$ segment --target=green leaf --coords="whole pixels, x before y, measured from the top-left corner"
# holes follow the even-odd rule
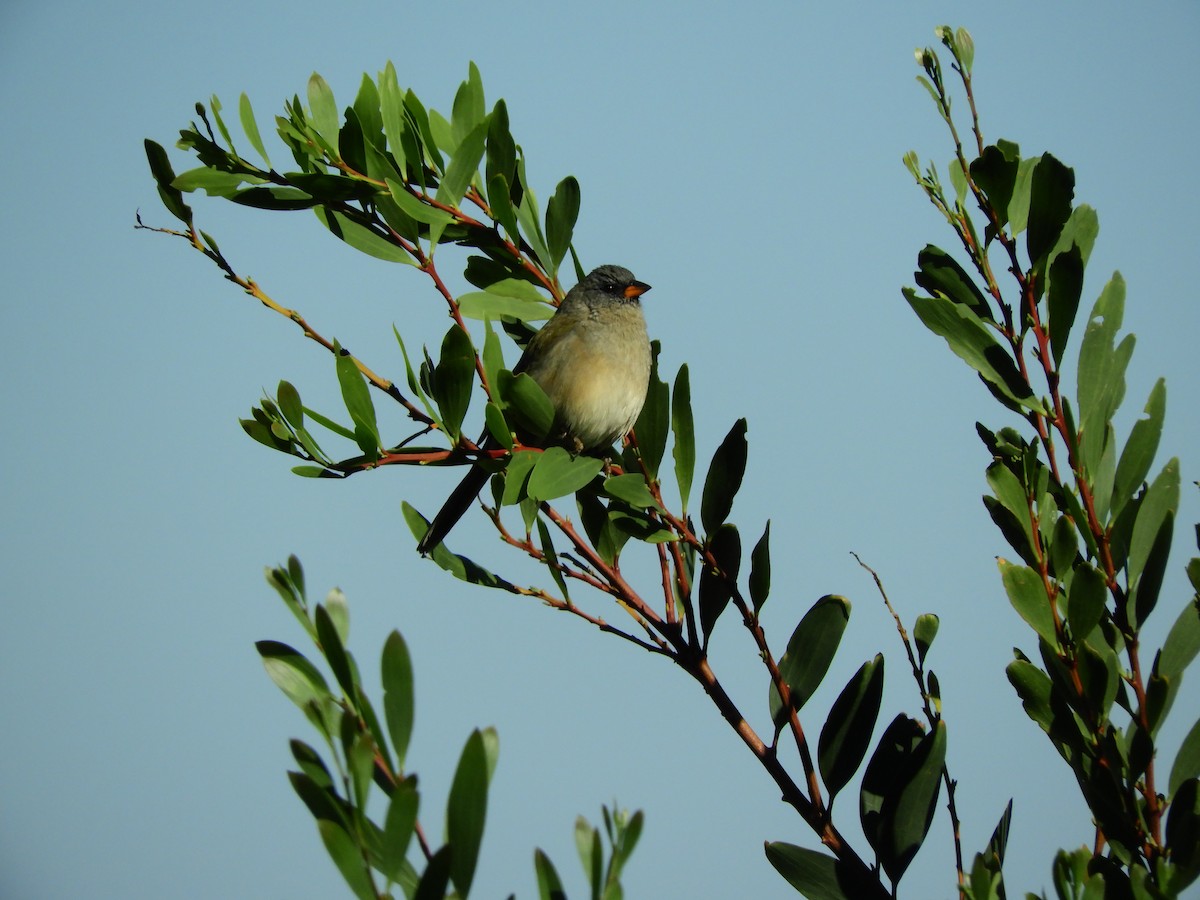
[[[899,715],[886,729],[864,775],[860,798],[860,815],[867,840],[876,851],[883,868],[894,883],[900,879],[922,844],[935,810],[945,756],[946,740],[945,723],[939,720],[931,733],[926,734],[915,720]]]
[[[914,311],[929,330],[946,340],[951,350],[979,374],[986,382],[1015,407],[1022,407],[1038,412],[1045,412],[1043,405],[1033,394],[1028,383],[1020,373],[1011,357],[992,336],[992,332],[974,311],[968,307],[943,297],[923,297],[906,287],[902,293]]]
[[[665,452],[670,421],[670,400],[668,386],[660,379],[658,364],[660,345],[659,341],[652,341],[652,365],[645,402],[634,426],[640,458],[652,479],[658,477],[660,465]],[[634,461],[631,456],[628,468],[635,468]]]
[[[701,501],[701,519],[704,530],[709,534],[726,521],[731,511],[734,498],[741,485],[747,461],[748,447],[746,439],[747,423],[743,417],[737,421],[715,452],[707,474]]]
[[[971,310],[981,321],[991,321],[993,317],[989,305],[971,277],[947,252],[933,245],[926,245],[918,254],[918,271],[914,273],[914,281],[932,296],[940,295]]]
[[[916,620],[913,631],[914,640],[917,650],[919,662],[923,665],[929,649],[933,642],[939,630],[940,620],[936,614],[920,614]]]
[[[413,894],[411,900],[444,900],[450,882],[453,863],[452,845],[448,844],[436,851],[429,860]]]
[[[1115,518],[1122,510],[1125,504],[1141,487],[1146,480],[1158,448],[1165,418],[1166,400],[1165,379],[1159,378],[1152,389],[1144,408],[1144,416],[1135,422],[1120,457],[1115,474],[1111,515]]]
[[[295,211],[316,207],[321,202],[304,191],[292,187],[271,185],[262,187],[252,187],[238,192],[228,197],[233,203],[254,208],[281,211]]]
[[[525,450],[514,453],[504,471],[504,480],[503,491],[500,502],[504,506],[514,505],[527,498],[527,485],[530,474],[541,458],[542,454],[533,450]]]
[[[546,501],[571,494],[586,486],[603,468],[603,460],[588,456],[573,456],[562,447],[551,447],[542,453],[530,476],[527,489],[530,499]]]
[[[333,93],[326,81],[315,71],[309,78],[307,90],[313,125],[331,148],[338,147],[338,112]]]
[[[1077,402],[1081,453],[1089,474],[1096,471],[1105,449],[1106,430],[1125,393],[1125,371],[1134,346],[1134,335],[1128,335],[1116,347],[1115,337],[1122,324],[1126,284],[1119,273],[1114,273],[1093,308],[1080,346],[1078,368]]]
[[[1186,781],[1200,776],[1200,720],[1197,720],[1184,738],[1172,767],[1169,780],[1169,794],[1173,796],[1177,793],[1182,784]]]
[[[1176,683],[1180,681],[1184,671],[1194,660],[1200,651],[1200,608],[1194,598],[1193,601],[1185,605],[1167,635],[1156,668],[1162,676]]]
[[[455,145],[460,145],[470,132],[484,120],[486,114],[485,107],[484,91],[480,73],[474,61],[469,63],[468,78],[461,83],[454,99],[451,120]]]
[[[440,183],[435,197],[439,202],[452,207],[459,206],[466,191],[477,174],[478,167],[483,157],[487,133],[487,124],[485,120],[474,127],[459,144]]]
[[[172,186],[175,176],[167,154],[161,145],[146,138],[144,146],[151,172],[156,182],[160,198],[168,212],[190,228],[192,224],[193,216],[192,210],[183,200],[182,192]]]
[[[554,424],[555,412],[554,406],[545,392],[532,377],[525,373],[520,373],[514,376],[502,372],[498,381],[501,396],[505,402],[516,415],[517,425],[535,441],[543,439],[550,431]]]
[[[253,148],[262,158],[268,167],[272,165],[261,138],[250,101],[247,95],[244,91],[239,97],[239,115],[242,127]]]
[[[1048,153],[1037,160],[1030,177],[1030,189],[1028,229],[1026,240],[1028,256],[1034,266],[1038,267],[1056,243],[1071,213],[1075,182],[1074,171]]]
[[[340,825],[333,821],[322,819],[317,822],[318,829],[326,850],[355,896],[363,900],[376,900],[377,896],[372,886],[368,868],[362,851],[358,845]]]
[[[350,657],[343,644],[331,617],[324,605],[318,604],[314,616],[314,622],[321,651],[334,674],[346,698],[353,702],[357,701],[358,693],[356,673]]]
[[[282,413],[292,427],[300,430],[304,425],[303,405],[297,390],[289,382],[281,380],[277,388],[276,400]]]
[[[510,451],[514,445],[512,434],[499,406],[493,402],[488,402],[485,407],[485,423],[490,437],[501,447]]]
[[[837,793],[847,784],[863,760],[868,749],[878,715],[884,682],[884,657],[878,653],[873,659],[863,664],[846,685],[833,705],[820,734],[818,754],[819,768],[832,802]]]
[[[676,377],[672,396],[671,427],[674,438],[672,453],[674,461],[675,474],[680,493],[682,513],[686,519],[688,502],[695,466],[695,448],[689,377],[687,365],[682,364]]]
[[[593,828],[583,816],[577,816],[574,833],[577,851],[586,876],[591,887],[591,896],[596,899],[599,895],[602,875],[603,857],[602,848],[598,829]]]
[[[411,659],[406,643],[398,630],[392,630],[384,645],[381,662],[381,672],[384,712],[388,728],[388,735],[395,752],[398,766],[403,770],[407,750],[411,736],[415,711],[414,678]]]
[[[702,633],[707,640],[717,620],[726,607],[735,589],[740,567],[742,549],[739,533],[733,524],[725,523],[709,534],[707,547],[716,561],[718,569],[706,564],[701,571],[699,585],[699,615]]]
[[[389,799],[382,834],[380,862],[382,870],[393,883],[400,881],[404,873],[407,850],[414,832],[419,805],[419,798],[415,777],[408,777],[397,783]]]
[[[328,685],[318,669],[304,656],[289,645],[274,641],[264,640],[255,643],[268,675],[290,700],[303,710],[312,702],[320,703],[332,698]]]
[[[1169,550],[1170,533],[1179,504],[1180,490],[1180,476],[1178,459],[1171,458],[1147,490],[1138,510],[1130,542],[1127,564],[1128,578],[1131,592],[1140,592],[1139,584],[1147,570],[1155,559],[1156,547],[1162,542],[1165,529],[1167,546],[1156,553],[1165,564],[1165,552]]]
[[[857,900],[864,895],[849,895],[843,891],[838,871],[841,865],[836,858],[820,852],[782,842],[766,842],[765,849],[767,858],[778,872],[787,880],[789,884],[809,900]]]
[[[449,794],[446,823],[448,843],[452,850],[450,865],[450,877],[460,896],[467,896],[474,876],[486,818],[488,782],[487,760],[482,733],[477,728],[468,738],[457,767]]]
[[[403,213],[417,222],[432,226],[446,227],[455,221],[453,216],[444,210],[424,202],[412,193],[403,184],[391,179],[386,179],[387,184],[391,197]]]
[[[1047,291],[1048,305],[1048,316],[1046,324],[1048,328],[1053,359],[1056,366],[1061,365],[1070,332],[1075,320],[1082,294],[1084,275],[1084,264],[1081,251],[1076,245],[1072,248],[1055,256],[1049,266]]]
[[[512,583],[483,568],[469,558],[450,552],[442,543],[430,553],[430,558],[440,567],[460,579],[469,583],[503,590],[514,593],[522,593]],[[414,508],[406,502],[402,504],[402,513],[414,537],[419,541],[428,530],[429,522]]]
[[[1015,565],[1001,558],[998,563],[1006,592],[1013,607],[1032,629],[1052,647],[1057,646],[1057,639],[1052,612],[1042,579],[1031,567]]]
[[[335,358],[337,375],[344,403],[355,425],[355,436],[360,448],[371,459],[377,458],[381,443],[377,428],[375,411],[366,379],[359,369],[356,360],[344,349],[339,348]]]
[[[1082,561],[1075,567],[1066,602],[1067,618],[1072,634],[1077,642],[1087,638],[1099,623],[1105,609],[1107,598],[1107,584],[1101,572],[1088,562]]]
[[[606,478],[604,482],[604,492],[609,496],[623,501],[636,508],[643,509],[660,508],[650,491],[643,475],[633,473]]]
[[[469,406],[474,383],[476,355],[470,337],[464,329],[455,324],[446,333],[442,341],[439,361],[433,383],[435,400],[438,405],[444,429],[453,441],[457,441],[462,423]]]
[[[1001,139],[994,145],[987,146],[979,157],[970,164],[970,171],[973,179],[987,196],[989,201],[998,214],[1001,226],[1007,223],[1009,216],[1008,208],[1012,196],[1020,162],[1019,147],[1015,144]]]
[[[1172,860],[1183,876],[1175,883],[1180,890],[1195,880],[1200,870],[1200,783],[1195,777],[1182,782],[1175,795],[1168,813],[1166,828],[1166,839],[1172,854]]]
[[[789,688],[793,708],[799,710],[815,691],[823,679],[833,659],[850,615],[850,602],[841,596],[827,595],[820,598],[799,622],[788,643],[787,649],[778,662],[780,675]],[[770,693],[770,707],[773,720],[778,721],[783,710],[780,698],[773,684]]]
[[[554,309],[540,300],[535,301],[485,292],[467,292],[458,298],[460,312],[464,317],[478,320],[508,318],[523,322],[543,321],[552,317]]]
[[[549,857],[540,849],[535,849],[534,856],[534,862],[537,879],[540,900],[567,900],[560,878]]]
[[[340,640],[343,645],[348,641],[349,633],[349,610],[347,601],[343,592],[337,588],[332,588],[326,597],[324,607],[327,612]]]
[[[399,245],[383,234],[325,206],[317,206],[314,210],[319,220],[336,236],[355,249],[379,260],[416,265],[416,262],[406,249]]]
[[[986,475],[987,481],[999,503],[1012,514],[1012,522],[1018,526],[1024,538],[1024,544],[1013,548],[1021,552],[1024,547],[1033,547],[1033,527],[1029,499],[1025,488],[1004,462],[995,460],[988,468]]]
[[[547,205],[545,227],[547,249],[550,255],[550,266],[552,274],[556,273],[571,244],[574,228],[579,214],[581,200],[579,182],[572,176],[567,176],[558,185]]]
[[[179,174],[172,182],[173,187],[185,192],[192,192],[202,189],[208,196],[219,197],[229,197],[235,194],[243,184],[249,181],[257,183],[260,179],[253,179],[239,173],[224,172],[203,166]]]
[[[770,550],[769,546],[770,530],[770,519],[765,526],[763,534],[753,549],[751,556],[751,569],[748,586],[754,610],[757,615],[768,598],[770,588],[771,572]]]
[[[896,798],[896,807],[892,815],[895,857],[889,875],[897,882],[924,841],[935,812],[941,784],[942,771],[945,759],[947,734],[945,722],[938,719],[931,734],[926,735],[913,754],[912,762],[914,769]]]

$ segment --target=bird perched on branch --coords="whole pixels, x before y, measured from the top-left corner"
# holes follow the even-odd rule
[[[556,414],[547,442],[563,446],[574,454],[605,450],[630,431],[639,415],[646,399],[651,365],[650,343],[639,299],[651,286],[637,280],[629,270],[612,264],[597,267],[569,291],[552,318],[532,337],[513,372],[530,374],[550,399]],[[417,548],[426,555],[441,542],[473,502],[490,475],[487,469],[475,462],[433,520]],[[494,449],[497,445],[488,437],[483,449]]]

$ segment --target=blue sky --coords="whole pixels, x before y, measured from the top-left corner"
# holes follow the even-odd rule
[[[737,417],[749,417],[750,467],[733,515],[750,541],[771,518],[775,585],[764,618],[778,652],[801,614],[825,592],[850,596],[855,610],[838,660],[813,704],[825,709],[851,672],[880,649],[891,659],[884,711],[918,711],[893,626],[851,550],[877,569],[907,623],[928,610],[943,617],[931,664],[940,675],[967,853],[982,847],[1009,797],[1015,799],[1009,888],[1038,891],[1049,884],[1050,848],[1090,842],[1087,816],[1054,752],[1023,714],[1002,673],[1013,646],[1034,647],[1004,597],[992,558],[1006,550],[980,505],[986,459],[973,423],[1007,424],[978,382],[917,321],[900,296],[923,244],[953,242],[899,162],[909,148],[944,165],[950,153],[911,56],[944,21],[973,30],[985,137],[1017,140],[1027,155],[1048,149],[1076,169],[1078,197],[1098,208],[1102,230],[1089,266],[1088,297],[1119,267],[1129,284],[1125,328],[1138,336],[1122,423],[1127,428],[1159,374],[1169,385],[1163,456],[1180,455],[1185,486],[1176,556],[1151,636],[1162,636],[1186,595],[1182,568],[1196,518],[1200,315],[1194,280],[1199,12],[1193,4],[1004,5],[962,14],[959,4],[741,4],[699,14],[692,4],[437,3],[9,4],[0,14],[0,113],[9,181],[0,226],[5,293],[0,389],[8,461],[0,478],[7,524],[0,554],[9,597],[0,634],[0,893],[10,897],[331,897],[341,883],[285,776],[288,737],[309,738],[306,722],[262,674],[255,639],[303,640],[259,573],[296,552],[316,593],[339,584],[351,601],[353,651],[372,673],[386,632],[400,627],[414,652],[418,696],[412,763],[422,776],[425,826],[436,836],[452,767],[471,727],[495,724],[502,739],[477,894],[533,896],[532,848],[548,850],[575,896],[583,896],[571,836],[574,817],[613,802],[647,811],[646,832],[626,876],[629,897],[791,896],[762,856],[762,840],[814,843],[701,693],[671,666],[534,603],[462,585],[417,558],[399,510],[403,499],[430,513],[452,485],[453,473],[390,470],[335,483],[296,479],[282,458],[246,440],[236,420],[282,377],[294,382],[314,408],[337,411],[331,360],[292,327],[231,287],[181,242],[133,230],[134,212],[167,225],[144,161],[143,137],[169,145],[211,93],[230,106],[246,90],[264,124],[319,70],[343,103],[390,59],[427,104],[446,110],[472,59],[480,66],[489,102],[502,95],[542,197],[567,173],[580,178],[584,204],[575,242],[586,265],[620,262],[654,286],[645,308],[667,372],[689,362],[702,461]],[[361,257],[330,238],[309,214],[273,215],[198,197],[197,217],[239,268],[387,375],[402,372],[391,324],[413,344],[439,342],[445,315],[415,270]],[[730,620],[714,635],[714,665],[746,708],[765,718],[765,682],[748,639]],[[953,897],[953,863],[944,814],[906,880],[906,896]],[[455,533],[456,547],[500,568],[505,554],[477,517]],[[1195,684],[1186,685],[1163,741],[1172,755],[1198,705]]]

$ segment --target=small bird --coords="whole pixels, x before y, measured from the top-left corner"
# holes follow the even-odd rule
[[[554,423],[547,441],[576,453],[603,450],[630,431],[641,411],[647,394],[651,363],[650,343],[639,299],[651,286],[636,279],[627,268],[604,264],[591,272],[568,292],[558,309],[545,326],[532,337],[513,372],[529,374],[548,396],[555,409]],[[471,504],[489,478],[489,471],[475,463],[432,521],[417,550],[425,556],[443,540]],[[483,445],[484,449],[496,448],[490,437]]]

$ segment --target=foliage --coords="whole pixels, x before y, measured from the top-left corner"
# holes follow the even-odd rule
[[[392,897],[395,886],[410,900],[445,896],[448,890],[466,898],[473,882],[486,820],[488,787],[500,753],[497,733],[492,727],[472,731],[460,755],[445,808],[445,840],[439,848],[431,844],[419,820],[420,795],[417,775],[405,766],[414,723],[414,676],[408,648],[399,631],[392,631],[385,642],[380,663],[383,719],[379,718],[363,687],[357,663],[349,648],[349,611],[344,595],[336,588],[315,606],[307,598],[303,568],[293,555],[285,565],[266,570],[267,580],[303,627],[332,675],[333,684],[306,656],[287,644],[265,640],[256,645],[270,679],[299,707],[322,738],[326,755],[296,738],[289,743],[298,770],[287,773],[293,788],[315,820],[326,850],[356,897],[368,900]],[[607,863],[600,832],[580,816],[575,831],[585,875],[594,900],[618,900],[622,895],[620,874],[641,833],[643,814],[602,809],[609,851]],[[544,851],[535,850],[535,871],[542,898],[565,897],[558,873]],[[381,815],[373,816],[369,810],[375,787],[385,795]]]
[[[389,65],[340,112],[327,83],[316,74],[275,123],[295,168],[281,173],[270,162],[247,97],[239,102],[239,119],[258,163],[238,153],[215,97],[178,141],[200,164],[176,176],[164,148],[145,142],[161,200],[185,229],[158,229],[186,240],[243,289],[332,353],[345,408],[341,421],[305,406],[296,387],[284,381],[241,424],[255,441],[298,459],[297,475],[342,478],[386,466],[486,464],[495,469],[487,514],[505,545],[542,565],[552,587],[524,586],[440,545],[432,561],[462,580],[538,600],[670,661],[696,680],[824,850],[772,841],[765,855],[789,883],[810,899],[891,897],[925,839],[944,785],[961,897],[1004,898],[1003,863],[1012,804],[982,852],[963,862],[938,679],[928,664],[939,620],[925,613],[908,630],[889,602],[924,711],[880,720],[885,656],[865,660],[824,713],[807,704],[831,665],[850,617],[851,602],[833,594],[815,600],[777,656],[759,618],[771,588],[770,525],[765,524],[744,565],[742,532],[731,516],[748,461],[747,422],[736,421],[698,479],[688,368],[683,365],[668,385],[655,366],[645,407],[632,435],[608,461],[520,443],[554,414],[537,384],[505,367],[503,333],[520,347],[564,295],[559,276],[569,253],[576,276],[583,272],[572,239],[582,197],[574,177],[561,180],[543,209],[526,177],[524,153],[511,134],[505,101],[486,106],[480,73],[472,64],[447,117],[424,105]],[[983,144],[972,88],[973,43],[965,31],[939,28],[969,105],[975,148],[970,159],[958,135],[940,59],[930,48],[916,53],[928,88],[955,144],[948,197],[935,170],[908,154],[905,164],[957,235],[970,268],[932,245],[918,254],[917,288],[903,292],[918,318],[972,368],[1016,423],[978,431],[989,453],[987,509],[1017,558],[999,562],[1002,585],[1038,644],[1034,657],[1018,652],[1007,673],[1028,713],[1062,754],[1096,820],[1095,850],[1061,851],[1053,866],[1057,896],[1175,897],[1198,873],[1200,724],[1192,729],[1163,790],[1155,739],[1200,644],[1196,599],[1186,606],[1147,670],[1140,631],[1159,600],[1180,490],[1179,463],[1170,460],[1147,485],[1162,428],[1166,393],[1160,381],[1123,447],[1113,430],[1134,339],[1119,339],[1125,284],[1114,275],[1083,325],[1074,402],[1060,391],[1061,369],[1081,301],[1084,270],[1098,230],[1095,212],[1074,202],[1074,173],[1049,154],[1023,159],[1015,143]],[[337,599],[308,610],[297,563],[271,573],[272,582],[318,644],[341,691],[336,698],[313,666],[283,644],[259,645],[270,672],[325,738],[339,778],[305,745],[293,744],[306,800],[333,859],[359,896],[382,896],[396,883],[410,896],[465,895],[471,883],[496,747],[494,731],[472,734],[448,805],[448,831],[455,853],[421,844],[422,874],[408,860],[410,791],[402,764],[411,724],[411,672],[398,633],[384,648],[385,729],[370,709],[345,644],[345,606]],[[335,237],[373,257],[412,266],[427,278],[454,320],[433,351],[395,335],[406,365],[400,383],[387,379],[239,273],[196,222],[184,194],[199,191],[243,205],[277,211],[310,210]],[[727,693],[708,654],[716,623],[731,607],[755,643],[767,701],[755,710]],[[603,865],[599,832],[584,823],[576,832],[593,896],[620,896],[619,875],[642,823],[604,812],[611,859]],[[867,846],[854,848],[833,818],[834,802],[859,772],[857,811]],[[641,592],[621,572],[626,553],[653,561],[661,573],[661,595]],[[446,244],[467,248],[464,277],[476,289],[454,297],[439,267]],[[374,404],[381,397],[398,404],[413,424],[408,435],[383,436]],[[463,433],[477,383],[490,450]],[[373,782],[390,798],[382,826],[370,822],[364,802]],[[597,600],[623,607],[636,627],[621,629],[594,611]],[[536,864],[543,896],[562,895],[553,867],[539,854]],[[1007,299],[994,275],[994,262],[1011,270],[1016,300]],[[427,519],[406,504],[405,519],[419,540]],[[688,512],[693,485],[702,481],[698,524]],[[1187,570],[1200,589],[1200,560]]]

